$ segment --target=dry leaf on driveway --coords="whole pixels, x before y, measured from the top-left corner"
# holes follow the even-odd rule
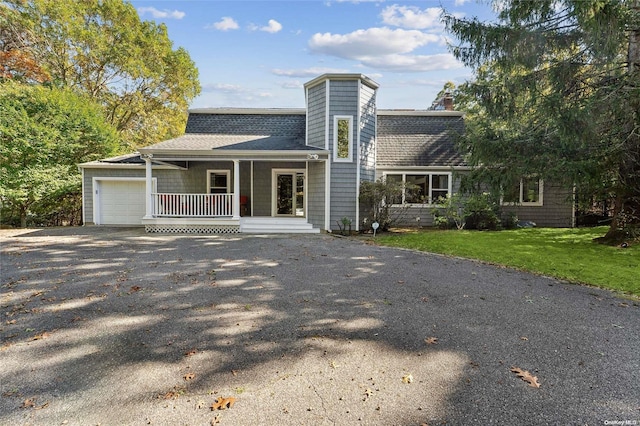
[[[526,381],[531,387],[538,388],[540,387],[537,377],[532,375],[529,371],[523,370],[519,368],[515,367],[511,367],[510,371],[514,372],[519,377],[524,381]]]
[[[424,340],[426,344],[437,344],[438,342],[438,338],[434,337],[429,337]]]
[[[218,397],[211,407],[211,410],[223,410],[227,408],[231,408],[237,399],[233,397],[223,398],[225,397]]]

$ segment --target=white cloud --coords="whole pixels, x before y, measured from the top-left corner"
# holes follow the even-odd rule
[[[167,9],[159,10],[154,7],[140,7],[137,9],[140,16],[147,14],[149,14],[155,19],[182,19],[186,15],[185,12],[174,10],[172,11]]]
[[[436,28],[438,29],[442,27],[441,20],[441,9],[434,7],[422,10],[414,6],[401,6],[396,4],[387,7],[380,13],[384,24],[405,28],[416,29],[431,29]]]
[[[472,0],[455,0],[454,3],[455,6],[461,6],[470,1]]]
[[[282,30],[282,26],[278,21],[271,19],[268,21],[268,25],[264,26],[259,26],[255,24],[249,24],[248,27],[249,31],[261,31],[271,33],[276,33]]]
[[[260,30],[263,31],[270,33],[276,33],[282,30],[282,25],[277,21],[273,19],[270,19],[267,26],[262,27]]]
[[[310,50],[315,53],[320,53],[347,59],[358,59],[364,57],[370,57],[406,53],[410,52],[429,43],[441,41],[438,35],[424,33],[416,30],[391,29],[384,27],[382,28],[372,28],[365,30],[358,30],[345,35],[326,33],[315,33],[309,41]]]
[[[215,29],[221,31],[237,30],[239,27],[238,23],[231,17],[224,17],[219,21],[205,26],[205,29]]]
[[[407,72],[421,72],[439,70],[444,70],[462,68],[463,64],[458,61],[449,52],[444,54],[424,55],[402,55],[396,54],[373,57],[366,57],[360,58],[360,62],[364,65],[369,67],[388,71]]]
[[[343,69],[333,68],[311,67],[312,68],[300,69],[292,69],[288,70],[284,69],[274,69],[271,71],[274,75],[287,77],[302,78],[314,78],[320,75],[328,73],[346,73],[350,71]]]

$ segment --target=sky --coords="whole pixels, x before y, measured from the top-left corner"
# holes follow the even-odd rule
[[[446,82],[451,81],[457,85],[472,77],[472,71],[461,64],[449,52],[448,43],[455,42],[444,30],[440,17],[442,8],[458,16],[492,19],[493,14],[487,4],[471,0],[425,0],[421,1],[349,0],[313,0],[263,1],[179,0],[130,0],[142,19],[165,24],[175,48],[185,47],[198,68],[202,92],[191,104],[190,108],[229,107],[277,108],[305,108],[303,84],[324,73],[361,73],[379,83],[377,106],[382,109],[427,109]]]

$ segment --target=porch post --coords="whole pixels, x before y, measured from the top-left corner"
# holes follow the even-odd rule
[[[151,219],[153,211],[152,196],[152,163],[151,159],[153,158],[153,154],[145,154],[141,156],[145,161],[145,172],[146,183],[145,192],[146,204],[145,219]]]
[[[233,196],[233,219],[240,219],[240,173],[239,160],[233,160],[234,166],[233,183],[234,181]]]

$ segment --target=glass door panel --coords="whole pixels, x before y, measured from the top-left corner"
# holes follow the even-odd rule
[[[305,186],[305,172],[289,171],[275,172],[275,215],[282,216],[290,216],[305,217],[305,208],[304,192]]]

